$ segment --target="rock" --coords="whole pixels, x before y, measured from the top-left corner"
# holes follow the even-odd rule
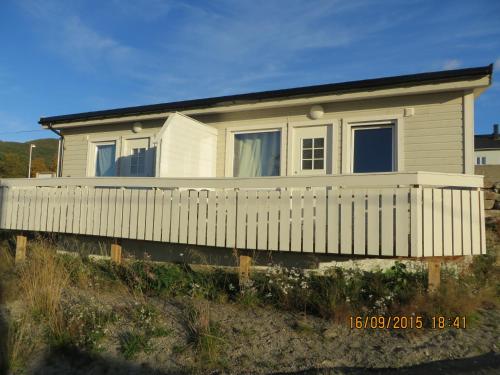
[[[496,182],[493,184],[493,188],[497,190],[500,190],[500,182],[496,181],[498,182]]]
[[[326,368],[334,368],[335,366],[335,362],[334,362],[330,360],[325,360],[321,362],[321,367]]]
[[[485,177],[484,180],[484,188],[486,189],[490,189],[494,187],[494,181],[490,179]]]
[[[487,210],[485,213],[485,217],[488,218],[496,218],[500,217],[500,210]]]
[[[484,208],[487,210],[491,210],[493,207],[495,203],[495,200],[489,199],[485,199],[484,202]]]
[[[500,196],[496,193],[490,190],[485,190],[484,193],[484,199],[491,200],[497,200],[497,196]]]
[[[494,210],[500,210],[500,200],[496,200],[493,207]]]
[[[328,339],[333,339],[337,337],[338,337],[339,334],[337,329],[335,328],[337,327],[330,327],[323,331],[323,336]]]

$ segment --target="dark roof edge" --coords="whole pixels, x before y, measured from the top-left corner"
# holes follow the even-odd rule
[[[339,91],[354,91],[366,89],[374,89],[409,84],[418,85],[433,82],[443,82],[488,75],[493,76],[493,64],[486,66],[470,68],[422,73],[388,77],[319,85],[249,93],[223,96],[156,104],[113,109],[47,117],[41,117],[39,123],[43,125],[113,117],[155,113],[208,107],[227,102],[261,100],[315,94]],[[492,79],[490,76],[490,84]]]

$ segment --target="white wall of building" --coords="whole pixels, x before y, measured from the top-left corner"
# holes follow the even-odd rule
[[[474,157],[474,160],[476,165],[500,165],[500,150],[478,150],[474,152],[475,159]]]
[[[213,128],[182,114],[177,113],[170,116],[165,122],[156,139],[157,144],[156,161],[156,177],[216,177],[217,129]]]

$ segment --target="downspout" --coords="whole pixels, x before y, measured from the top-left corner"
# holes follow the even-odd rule
[[[59,137],[58,144],[57,162],[56,169],[56,177],[61,177],[62,173],[62,168],[61,168],[63,152],[64,142],[64,136],[58,131],[52,128],[52,124],[50,123],[47,125],[48,129],[55,133]]]

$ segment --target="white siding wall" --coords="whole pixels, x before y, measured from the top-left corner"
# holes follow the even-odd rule
[[[187,117],[178,114],[174,114],[167,120],[158,137],[157,164],[157,177],[215,177],[216,169],[216,157],[217,131],[211,127],[199,123]]]
[[[404,163],[406,171],[431,171],[455,173],[463,173],[464,169],[463,91],[453,92],[417,95],[333,103],[322,103],[326,113],[323,118],[326,122],[348,118],[371,117],[390,115],[404,116],[404,108],[414,108],[414,116],[404,117]],[[308,121],[309,106],[282,107],[281,108],[195,116],[190,116],[202,122],[213,126],[218,130],[217,151],[217,176],[224,176],[226,152],[226,131],[232,128],[257,125],[280,124],[285,125],[285,132],[289,123]],[[87,137],[112,135],[125,137],[131,133],[131,123],[124,123],[75,129],[62,131],[65,136],[65,152],[63,166],[63,176],[84,176],[87,163]],[[341,170],[342,156],[341,144],[342,140],[340,126],[334,128],[334,159],[337,163],[336,170]],[[143,121],[144,127],[143,134],[156,134],[165,120],[154,121]]]
[[[500,150],[481,150],[479,151],[475,151],[474,156],[474,162],[477,166],[478,165],[477,160],[478,157],[485,157],[486,159],[486,165],[500,165]],[[482,161],[481,164],[482,166]]]

